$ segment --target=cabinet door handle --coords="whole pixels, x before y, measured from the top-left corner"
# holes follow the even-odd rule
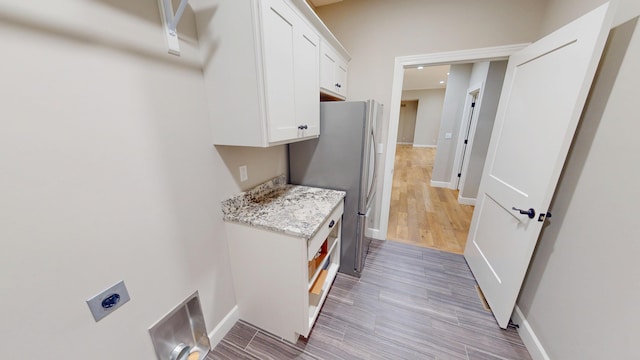
[[[299,125],[298,128],[299,130],[303,130],[308,129],[308,126],[306,125]]]
[[[335,221],[333,220],[332,219],[328,226],[330,228],[331,228],[335,225]]]
[[[340,88],[341,88],[341,84],[337,83],[336,82],[335,87]]]

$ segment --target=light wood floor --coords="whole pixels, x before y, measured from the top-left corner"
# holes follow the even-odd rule
[[[435,148],[415,148],[411,145],[398,145],[396,150],[395,169],[393,179],[387,239],[409,244],[436,249],[459,254],[463,254],[473,210],[473,206],[459,204],[457,200],[458,191],[445,188],[430,187],[430,183],[435,155]]]

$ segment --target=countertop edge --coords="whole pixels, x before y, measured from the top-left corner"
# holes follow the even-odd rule
[[[342,192],[343,193],[339,200],[332,207],[330,211],[328,211],[323,220],[318,223],[313,232],[309,235],[298,232],[291,231],[277,226],[272,226],[261,224],[254,223],[250,221],[244,221],[243,219],[227,215],[223,216],[223,221],[226,223],[241,225],[247,226],[252,228],[259,229],[276,232],[295,237],[302,238],[308,240],[314,237],[319,231],[322,225],[327,219],[339,206],[341,202],[343,202],[346,195],[343,191],[333,190],[332,191]]]

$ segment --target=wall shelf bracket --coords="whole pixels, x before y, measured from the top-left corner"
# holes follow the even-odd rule
[[[181,0],[177,10],[174,15],[172,0],[158,0],[162,22],[167,41],[168,51],[171,54],[179,56],[180,54],[179,40],[177,32],[177,25],[181,18],[188,3],[188,0]]]

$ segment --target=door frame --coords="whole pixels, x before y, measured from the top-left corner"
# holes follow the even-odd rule
[[[452,189],[462,192],[464,185],[468,163],[468,156],[473,144],[473,136],[475,133],[475,128],[480,111],[482,96],[485,81],[471,86],[467,90],[467,96],[465,102],[464,108],[458,139],[461,140],[467,135],[468,141],[466,148],[463,141],[458,141],[455,154],[451,177]],[[472,111],[472,104],[474,98],[473,93],[477,93],[475,100],[475,106]],[[456,176],[459,172],[463,175],[459,178]]]
[[[381,240],[386,240],[390,207],[396,145],[404,73],[405,68],[421,65],[429,66],[468,63],[473,62],[503,60],[507,60],[509,56],[529,45],[529,43],[521,43],[502,46],[472,49],[456,51],[426,54],[395,57],[390,108],[389,124],[387,130],[387,141],[385,153],[384,172],[382,187],[382,197],[380,223],[379,231],[372,231],[372,237]]]

